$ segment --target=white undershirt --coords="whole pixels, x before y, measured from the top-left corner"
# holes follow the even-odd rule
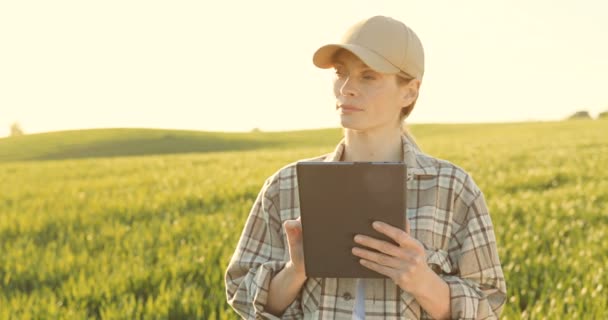
[[[352,320],[361,320],[365,319],[365,284],[364,279],[359,278],[357,281],[357,288],[355,296],[356,296],[353,312]]]

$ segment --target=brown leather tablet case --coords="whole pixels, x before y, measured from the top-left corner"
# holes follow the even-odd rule
[[[382,278],[387,277],[361,265],[358,257],[351,253],[354,246],[364,247],[354,242],[354,236],[359,233],[394,243],[392,239],[377,231],[371,225],[373,221],[382,221],[405,230],[406,216],[406,204],[405,187],[406,167],[403,162],[310,162],[302,161],[296,165],[306,273],[308,277]]]

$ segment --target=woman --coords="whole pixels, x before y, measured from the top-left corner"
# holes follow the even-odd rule
[[[353,255],[359,257],[362,265],[388,277],[383,279],[307,278],[305,273],[295,171],[295,162],[284,167],[266,180],[252,208],[235,252],[226,271],[227,302],[243,317],[253,319],[373,319],[434,318],[479,319],[498,318],[506,299],[506,285],[497,251],[493,227],[483,195],[468,173],[450,162],[432,157],[420,151],[410,134],[401,125],[415,106],[424,70],[423,46],[414,32],[401,22],[387,17],[376,16],[357,23],[348,30],[341,43],[323,46],[314,54],[313,63],[320,68],[335,68],[334,91],[344,136],[333,153],[301,161],[402,161],[407,167],[408,230],[401,230],[380,222],[374,223],[374,228],[392,238],[398,245],[360,235],[353,238]]]

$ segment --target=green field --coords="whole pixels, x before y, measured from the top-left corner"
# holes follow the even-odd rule
[[[333,129],[279,133],[219,133],[183,131],[130,129],[107,129],[49,133],[0,139],[0,319],[236,319],[236,315],[226,303],[223,275],[252,204],[266,177],[290,162],[332,151],[341,136],[341,129]],[[446,125],[415,125],[411,127],[421,147],[431,155],[452,161],[469,172],[485,194],[496,231],[500,255],[507,280],[508,302],[503,313],[503,319],[599,319],[608,317],[608,120],[582,120],[566,122]]]

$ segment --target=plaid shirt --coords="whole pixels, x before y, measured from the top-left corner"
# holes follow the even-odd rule
[[[408,172],[406,180],[407,215],[412,235],[425,246],[427,263],[450,287],[452,319],[497,319],[506,301],[506,284],[497,251],[492,222],[482,193],[468,173],[450,162],[421,153],[403,133],[403,158]],[[282,224],[285,220],[298,218],[300,214],[295,162],[280,169],[266,180],[252,207],[235,251],[225,273],[226,291],[228,302],[242,318],[251,319],[351,319],[355,300],[356,278],[308,278],[296,298],[279,318],[265,311],[269,286],[271,278],[282,269],[289,259],[287,240]],[[365,305],[366,319],[431,319],[410,293],[404,291],[389,278],[381,279],[366,279]],[[340,161],[345,146],[343,138],[333,152],[319,157],[306,159],[300,161]]]

